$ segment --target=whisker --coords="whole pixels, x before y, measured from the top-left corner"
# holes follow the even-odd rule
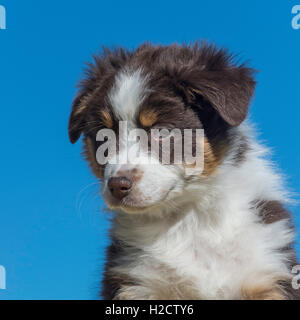
[[[81,199],[82,194],[89,188],[96,185],[100,185],[100,182],[94,182],[90,184],[89,184],[80,190],[76,197],[76,210],[79,214],[79,217],[82,218],[82,215],[81,208],[84,202],[87,198],[90,195],[88,194],[84,199],[84,195]]]

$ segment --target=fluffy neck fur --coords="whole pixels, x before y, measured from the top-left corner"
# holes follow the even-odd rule
[[[187,183],[182,194],[173,202],[162,208],[156,208],[149,214],[138,214],[130,215],[120,212],[115,216],[112,233],[114,237],[124,244],[125,254],[122,264],[115,268],[118,272],[126,273],[139,280],[140,283],[153,283],[154,279],[167,285],[168,277],[162,273],[161,266],[168,266],[175,272],[169,280],[174,286],[174,274],[180,284],[185,278],[193,281],[192,289],[197,292],[198,297],[207,298],[236,298],[240,296],[240,291],[246,281],[265,281],[270,277],[287,278],[291,275],[284,262],[289,258],[280,249],[289,245],[293,240],[293,233],[285,219],[272,224],[263,224],[256,206],[258,201],[286,201],[286,196],[281,185],[281,178],[273,172],[270,162],[264,159],[267,151],[255,142],[248,127],[244,125],[231,131],[233,144],[216,174],[207,178]],[[234,160],[241,144],[246,139],[248,147],[244,160],[237,165]],[[153,292],[153,298],[158,297]]]
[[[189,213],[194,215],[201,225],[205,226],[216,226],[230,218],[243,218],[243,209],[248,209],[254,205],[253,201],[265,200],[269,201],[276,200],[285,203],[289,201],[287,192],[284,189],[282,183],[282,177],[274,172],[273,164],[267,160],[268,150],[256,143],[252,135],[252,131],[246,124],[237,128],[232,129],[231,133],[233,142],[229,151],[218,169],[217,173],[209,177],[202,179],[196,179],[191,182],[190,180],[185,184],[183,193],[178,193],[178,197],[175,200],[167,202],[163,207],[154,208],[148,213],[138,213],[132,215],[119,211],[115,219],[116,225],[115,231],[125,228],[127,232],[122,236],[122,240],[127,241],[132,237],[134,242],[147,238],[144,230],[140,230],[142,235],[138,236],[140,229],[130,227],[134,225],[151,229],[155,229],[152,233],[152,241],[155,241],[160,235],[159,229],[165,235],[166,227],[171,228],[182,220]],[[235,158],[240,146],[246,139],[248,147],[243,162],[238,164],[235,163]],[[128,231],[126,225],[128,222],[130,225]],[[231,217],[233,211],[236,217]],[[151,236],[148,240],[151,242]]]

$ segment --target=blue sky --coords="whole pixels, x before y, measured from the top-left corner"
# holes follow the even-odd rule
[[[81,143],[72,146],[68,141],[67,126],[70,107],[75,91],[75,85],[80,78],[84,62],[103,45],[108,46],[122,45],[132,49],[145,40],[159,43],[186,42],[202,39],[212,41],[240,54],[241,58],[250,60],[250,64],[259,70],[256,94],[251,107],[251,118],[261,133],[260,137],[274,152],[273,158],[287,177],[288,185],[293,192],[299,193],[300,187],[299,154],[299,133],[300,99],[299,95],[300,47],[300,30],[294,30],[291,26],[291,8],[298,2],[285,0],[277,1],[220,1],[134,1],[76,1],[0,0],[0,4],[5,6],[7,13],[7,30],[0,30],[0,88],[1,128],[2,133],[0,167],[0,265],[5,266],[7,274],[7,290],[0,290],[0,299],[96,299],[103,264],[104,250],[107,244],[108,214],[104,212],[104,204],[99,194],[99,187],[80,155]],[[299,232],[300,228],[300,207],[294,206],[293,210]]]

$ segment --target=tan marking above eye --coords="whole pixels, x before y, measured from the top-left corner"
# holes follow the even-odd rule
[[[109,112],[104,110],[101,110],[100,112],[100,116],[103,123],[106,127],[111,129],[113,126],[113,120]]]
[[[139,118],[139,119],[141,123],[144,127],[150,127],[154,124],[155,124],[158,118],[158,115],[156,111],[151,109],[149,110],[144,110],[140,113]]]

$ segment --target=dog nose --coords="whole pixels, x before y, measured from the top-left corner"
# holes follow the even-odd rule
[[[108,180],[108,187],[112,195],[119,200],[123,199],[123,198],[129,194],[132,186],[132,181],[129,179],[125,177],[113,177]]]

